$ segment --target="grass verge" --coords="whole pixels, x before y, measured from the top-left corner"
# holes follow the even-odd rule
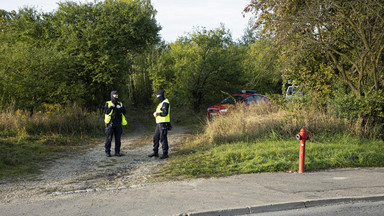
[[[40,168],[44,166],[44,162],[52,160],[68,153],[78,152],[90,146],[90,144],[96,140],[95,138],[87,137],[73,137],[57,135],[52,135],[48,136],[24,136],[23,138],[9,137],[5,139],[4,138],[0,139],[0,179],[11,177],[23,176],[26,174],[34,174],[38,173]]]
[[[103,116],[102,112],[90,112],[80,107],[74,105],[66,107],[56,106],[51,109],[41,111],[37,111],[32,115],[28,112],[20,110],[4,110],[0,112],[0,179],[20,176],[27,174],[38,173],[40,168],[45,165],[44,161],[48,161],[70,153],[82,151],[95,143],[103,142],[105,138]],[[124,133],[135,130],[131,120],[128,125],[124,127]]]
[[[293,138],[292,139],[274,140],[269,140],[261,139],[248,142],[236,142],[224,144],[203,146],[205,145],[184,147],[184,149],[175,154],[173,158],[170,162],[160,173],[164,173],[168,177],[185,177],[189,178],[202,177],[216,177],[237,174],[268,172],[276,172],[289,170],[293,172],[298,170],[299,160],[299,141]],[[380,167],[384,166],[384,142],[380,140],[374,140],[362,139],[344,134],[336,134],[330,137],[325,135],[306,143],[305,170],[310,171],[334,168],[357,167]]]
[[[333,115],[319,111],[302,109],[294,112],[275,107],[261,105],[253,107],[244,107],[239,109],[227,116],[222,116],[207,123],[204,131],[196,136],[198,138],[187,141],[183,146],[179,146],[169,162],[157,175],[166,178],[175,178],[216,177],[237,174],[267,172],[292,171],[298,170],[299,160],[299,141],[294,138],[303,126],[311,136],[311,140],[307,142],[306,147],[305,170],[310,171],[325,169],[353,167],[384,167],[384,142],[371,136],[368,129],[357,122],[350,122],[344,119],[340,119]]]

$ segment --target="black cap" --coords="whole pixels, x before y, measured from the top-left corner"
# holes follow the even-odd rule
[[[155,95],[164,95],[165,91],[163,90],[159,90],[155,92]]]

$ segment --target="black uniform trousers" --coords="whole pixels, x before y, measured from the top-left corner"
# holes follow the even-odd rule
[[[168,148],[167,131],[168,131],[167,127],[167,123],[158,123],[156,127],[155,132],[153,139],[153,149],[154,153],[158,153],[159,146],[159,142],[161,142],[162,146],[163,153],[164,155],[168,155]]]
[[[108,134],[106,134],[107,136],[105,144],[105,151],[106,153],[110,153],[111,149],[111,145],[113,137],[114,135],[115,139],[115,153],[120,153],[121,141],[122,129],[122,125],[120,124],[112,124],[110,129],[109,132],[105,132]]]

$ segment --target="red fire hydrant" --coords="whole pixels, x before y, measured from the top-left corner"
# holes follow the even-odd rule
[[[303,173],[304,171],[305,152],[305,141],[310,139],[310,135],[306,132],[305,128],[302,128],[298,134],[296,136],[297,139],[300,140],[300,145],[299,162],[299,173]]]

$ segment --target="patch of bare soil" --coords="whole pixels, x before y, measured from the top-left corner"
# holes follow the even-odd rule
[[[37,199],[48,194],[52,194],[56,195],[72,193],[81,193],[105,190],[115,190],[133,187],[155,181],[150,176],[168,161],[157,158],[150,158],[146,155],[152,152],[152,134],[146,134],[144,128],[141,123],[135,121],[136,131],[122,136],[121,158],[116,156],[108,157],[105,156],[104,143],[100,143],[84,152],[80,153],[74,152],[71,156],[61,158],[52,162],[48,162],[47,166],[41,170],[41,174],[33,176],[26,177],[13,182],[7,181],[0,182],[0,202],[8,203],[21,199]],[[183,141],[187,136],[185,128],[175,126],[173,130],[168,132],[168,139],[170,148],[169,152],[172,157],[172,147]],[[114,146],[114,140],[112,143],[112,153]],[[159,150],[161,154],[161,146]]]

